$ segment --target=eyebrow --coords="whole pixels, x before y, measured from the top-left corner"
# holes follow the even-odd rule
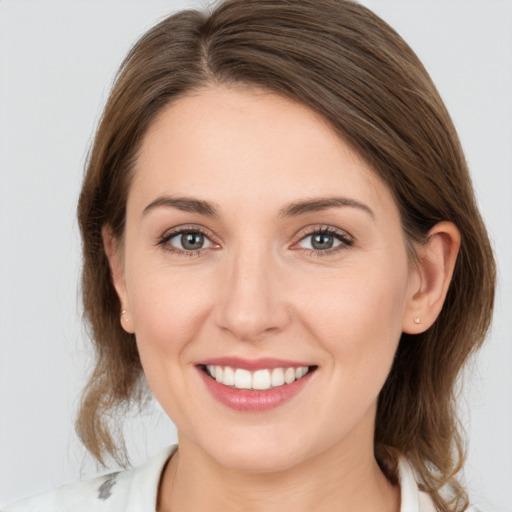
[[[288,205],[280,211],[280,217],[294,217],[333,208],[348,207],[359,209],[369,214],[373,218],[375,217],[374,212],[365,204],[353,199],[344,197],[328,197],[324,198],[316,198],[296,201]]]
[[[206,201],[188,197],[182,197],[164,196],[156,199],[144,208],[142,215],[146,215],[152,210],[159,207],[163,207],[172,208],[187,212],[191,212],[210,217],[218,217],[218,208],[213,204]]]
[[[344,197],[328,197],[324,198],[315,198],[296,201],[289,204],[280,210],[279,217],[295,217],[321,211],[332,208],[349,207],[358,209],[367,213],[374,219],[374,212],[365,204],[353,199]],[[147,215],[151,210],[161,207],[172,208],[187,212],[192,212],[201,215],[214,218],[219,217],[219,208],[213,203],[190,197],[163,196],[156,199],[144,208],[142,215]]]

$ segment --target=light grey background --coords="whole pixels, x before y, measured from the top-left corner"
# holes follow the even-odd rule
[[[77,287],[79,276],[79,246],[75,208],[87,147],[116,69],[132,43],[157,20],[172,11],[201,4],[195,1],[131,1],[94,0],[80,1],[0,0],[0,504],[96,473],[95,465],[86,457],[72,430],[79,391],[91,362],[86,338],[81,326]],[[469,437],[469,456],[465,476],[475,503],[491,502],[500,510],[512,507],[509,497],[512,478],[512,343],[510,325],[512,299],[512,2],[507,0],[369,0],[365,2],[400,32],[427,65],[456,123],[473,175],[477,194],[494,243],[501,270],[495,320],[485,348],[466,375],[462,413]],[[175,428],[154,405],[141,421],[137,415],[127,421],[128,444],[135,465],[176,439]]]

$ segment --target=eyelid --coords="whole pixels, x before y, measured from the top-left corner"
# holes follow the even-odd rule
[[[331,225],[317,225],[307,227],[298,232],[296,236],[294,237],[295,241],[290,248],[293,250],[309,250],[312,254],[321,255],[328,255],[347,248],[353,245],[355,240],[353,236],[346,231]],[[335,237],[342,243],[332,248],[323,250],[308,249],[297,247],[299,243],[309,236],[315,235],[316,234],[326,234]]]
[[[319,233],[324,233],[332,235],[338,236],[343,239],[354,241],[354,237],[350,233],[345,230],[335,227],[331,225],[326,225],[324,224],[322,225],[309,226],[300,230],[294,237],[295,240],[299,241],[308,236]]]
[[[161,246],[170,252],[180,254],[184,254],[188,256],[197,255],[201,252],[219,248],[220,244],[217,240],[217,237],[209,230],[200,225],[188,224],[180,225],[166,230],[162,235],[157,238],[156,245]],[[173,246],[166,247],[166,243],[179,234],[190,233],[199,233],[206,237],[211,243],[213,247],[204,248],[196,250],[183,250]]]

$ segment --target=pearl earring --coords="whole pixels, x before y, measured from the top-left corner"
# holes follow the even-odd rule
[[[421,321],[419,317],[415,317],[414,319],[414,323],[416,324],[420,324],[421,322]]]

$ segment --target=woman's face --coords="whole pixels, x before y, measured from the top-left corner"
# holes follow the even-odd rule
[[[190,443],[221,465],[240,470],[269,471],[289,468],[327,452],[356,456],[372,450],[377,397],[388,374],[418,280],[409,265],[398,209],[389,190],[357,155],[312,110],[267,92],[213,87],[197,91],[168,105],[149,129],[141,149],[127,203],[126,231],[118,262],[113,262],[115,282],[125,313],[123,327],[135,333],[145,374],[153,393],[178,428],[180,443]]]

